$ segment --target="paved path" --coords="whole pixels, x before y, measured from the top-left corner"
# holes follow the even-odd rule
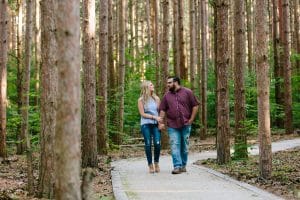
[[[189,159],[189,163],[187,167],[188,172],[177,175],[173,175],[170,173],[172,169],[172,161],[170,155],[161,157],[160,162],[161,172],[153,174],[148,173],[146,158],[140,158],[121,160],[113,162],[112,180],[114,193],[116,200],[194,200],[220,200],[218,199],[227,200],[251,200],[270,200],[281,199],[281,198],[262,190],[248,184],[237,181],[227,176],[210,169],[200,166],[191,164],[198,160],[217,157],[215,151],[210,152],[205,152],[190,154]],[[281,141],[272,144],[272,152],[300,146],[300,138],[297,139]],[[250,149],[250,154],[257,154],[259,149],[255,146]]]

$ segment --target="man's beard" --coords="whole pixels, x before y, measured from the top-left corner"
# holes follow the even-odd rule
[[[173,86],[169,88],[170,93],[171,92],[175,92],[175,86],[173,84]]]

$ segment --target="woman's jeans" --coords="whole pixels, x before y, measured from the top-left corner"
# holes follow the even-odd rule
[[[168,128],[168,132],[170,140],[171,149],[173,164],[174,168],[178,168],[185,167],[187,163],[188,157],[188,152],[189,138],[191,130],[191,125],[187,125],[181,128]]]
[[[145,124],[141,126],[141,131],[144,137],[145,148],[146,158],[147,156],[148,165],[152,164],[152,141],[154,145],[154,162],[157,163],[159,162],[160,151],[161,147],[161,135],[157,124]]]

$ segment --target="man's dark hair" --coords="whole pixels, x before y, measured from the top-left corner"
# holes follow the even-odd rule
[[[173,82],[177,82],[180,86],[180,78],[176,76],[169,76],[168,79],[171,79],[172,77],[173,81]]]

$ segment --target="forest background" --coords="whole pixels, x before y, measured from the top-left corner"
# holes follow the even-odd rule
[[[2,0],[1,5],[1,55],[0,59],[1,75],[1,103],[0,156],[5,160],[10,155],[27,153],[29,191],[33,189],[32,167],[30,163],[33,151],[40,154],[38,193],[42,196],[53,196],[53,179],[68,180],[67,176],[54,175],[54,167],[67,169],[64,165],[72,165],[78,177],[71,181],[78,181],[80,167],[97,167],[97,155],[102,155],[139,136],[139,122],[140,118],[137,107],[137,100],[140,94],[140,84],[142,80],[152,80],[155,84],[157,93],[161,98],[166,90],[166,76],[177,75],[183,79],[183,85],[192,89],[201,102],[198,116],[193,126],[192,135],[198,137],[202,140],[211,134],[217,137],[218,164],[228,163],[232,158],[247,158],[247,137],[257,135],[261,141],[261,158],[267,158],[267,163],[260,162],[261,177],[269,178],[271,171],[270,141],[271,131],[292,134],[300,128],[300,49],[299,26],[299,1],[279,0],[258,1],[248,0],[211,0],[167,1],[110,0],[104,1],[84,0],[80,2],[73,1],[35,0]],[[235,155],[230,155],[230,137],[234,138]],[[163,146],[167,147],[168,140],[165,133],[162,139]],[[63,163],[58,166],[54,165],[57,158]],[[79,159],[71,159],[72,155]]]

